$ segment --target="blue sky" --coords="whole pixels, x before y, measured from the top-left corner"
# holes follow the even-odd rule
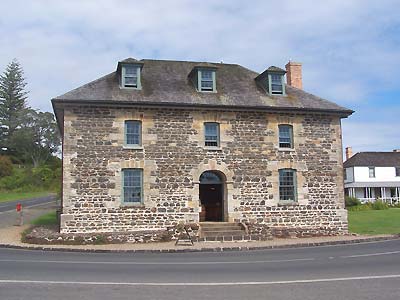
[[[181,60],[192,60],[237,63],[259,72],[271,65],[283,67],[289,59],[303,63],[303,85],[305,90],[354,110],[355,114],[343,121],[343,146],[352,146],[354,151],[390,151],[400,146],[400,1],[383,0],[379,1],[358,0],[328,1],[251,1],[250,5],[243,1],[113,1],[109,0],[85,1],[13,1],[0,1],[0,9],[3,13],[0,19],[0,71],[13,59],[17,58],[23,66],[28,83],[30,106],[44,110],[51,110],[50,99],[114,70],[118,61],[127,57]]]

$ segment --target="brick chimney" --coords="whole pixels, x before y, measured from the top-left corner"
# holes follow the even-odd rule
[[[345,148],[346,160],[347,160],[353,156],[352,147],[347,147]]]
[[[286,67],[287,84],[293,87],[300,89],[302,89],[302,64],[298,62],[294,62],[290,61],[286,64],[285,69]]]

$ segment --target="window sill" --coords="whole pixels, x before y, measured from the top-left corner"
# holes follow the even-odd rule
[[[279,146],[278,151],[285,152],[294,152],[297,151],[293,148],[280,148]]]
[[[281,206],[279,207],[286,206],[299,206],[299,203],[296,201],[279,201],[278,203],[278,207]]]
[[[222,148],[220,147],[202,146],[204,147],[202,148],[208,151],[222,151]]]
[[[141,90],[141,88],[135,87],[129,87],[121,86],[121,84],[119,88],[123,90]]]
[[[133,146],[124,145],[123,148],[123,149],[134,150],[143,150],[143,146],[135,146],[131,145]]]
[[[213,91],[209,90],[211,91],[204,90],[201,90],[197,92],[204,93],[217,93],[217,91]]]
[[[145,207],[144,203],[131,203],[123,202],[125,203],[121,203],[121,207],[124,208],[145,208]]]

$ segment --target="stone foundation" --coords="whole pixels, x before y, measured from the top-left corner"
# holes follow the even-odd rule
[[[87,233],[59,233],[58,228],[46,226],[37,226],[30,229],[28,233],[24,234],[23,241],[27,243],[36,244],[59,244],[74,245],[97,244],[111,244],[134,243],[168,242],[185,236],[183,225],[195,242],[199,240],[199,236],[198,232],[199,228],[197,224],[186,224],[175,227],[171,227],[165,230],[152,230],[128,232]]]

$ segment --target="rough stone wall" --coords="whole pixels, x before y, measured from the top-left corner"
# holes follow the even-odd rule
[[[67,107],[64,113],[64,170],[63,209],[61,217],[61,233],[86,232],[122,232],[140,230],[159,230],[181,223],[199,222],[199,176],[206,170],[217,170],[225,179],[224,208],[224,220],[247,223],[251,234],[263,233],[268,228],[278,236],[295,235],[299,236],[336,234],[347,233],[347,216],[344,206],[340,118],[336,116],[317,114],[276,114],[260,112],[237,112],[186,110],[180,109],[119,108]],[[144,204],[139,206],[121,205],[121,170],[125,168],[142,168],[144,176]],[[278,170],[289,167],[297,170],[298,202],[290,204],[279,203]],[[142,147],[123,147],[125,120],[142,120]],[[220,149],[209,149],[204,146],[204,122],[220,122]],[[278,124],[292,124],[294,132],[294,150],[278,149]]]

